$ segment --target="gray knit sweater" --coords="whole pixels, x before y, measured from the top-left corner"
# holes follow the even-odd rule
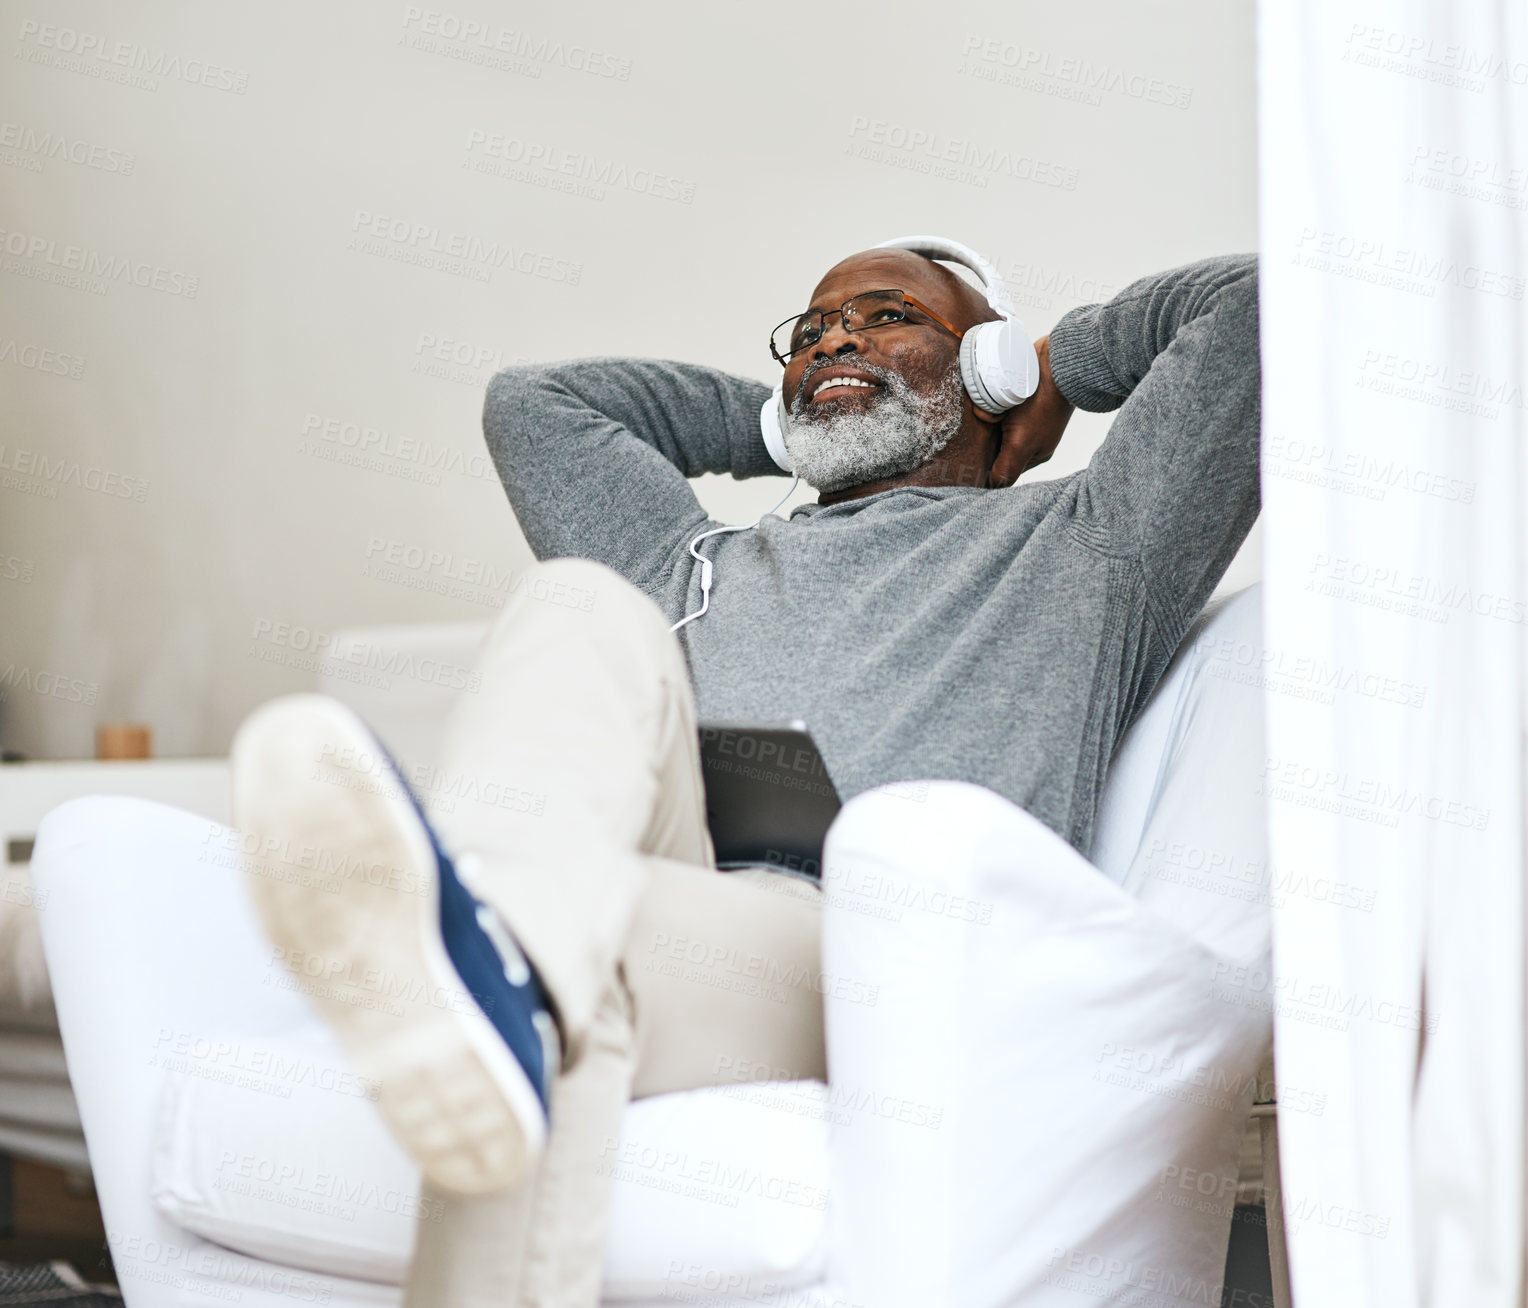
[[[883,783],[941,778],[974,781],[1010,798],[1085,853],[1102,782],[1113,750],[1250,529],[1258,512],[1259,378],[1257,269],[1253,256],[1218,257],[1138,281],[1108,303],[1069,311],[1051,332],[1051,369],[1062,394],[1084,411],[1121,410],[1085,471],[999,490],[958,486],[897,489],[826,507],[814,504],[703,543],[716,568],[710,613],[681,630],[702,718],[732,721],[806,720],[843,798]],[[778,476],[758,430],[766,385],[702,366],[651,360],[597,358],[503,370],[490,384],[483,418],[489,448],[521,526],[537,557],[582,556],[606,563],[652,596],[673,621],[700,605],[698,569],[686,546],[710,522],[685,478],[706,472]]]

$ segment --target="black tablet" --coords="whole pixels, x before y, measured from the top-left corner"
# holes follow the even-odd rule
[[[804,722],[795,721],[779,725],[701,723],[699,734],[708,823],[719,867],[768,866],[820,878],[824,836],[841,806],[839,796]]]

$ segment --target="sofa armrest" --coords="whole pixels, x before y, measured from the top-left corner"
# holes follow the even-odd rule
[[[62,1038],[116,1269],[132,1308],[183,1305],[185,1287],[234,1279],[247,1287],[240,1300],[249,1308],[290,1302],[300,1276],[323,1301],[356,1302],[348,1284],[341,1301],[334,1280],[296,1272],[276,1289],[269,1266],[225,1252],[180,1230],[153,1210],[149,1195],[156,1121],[166,1079],[175,1069],[212,1077],[227,1074],[241,1038],[329,1039],[299,996],[276,986],[271,948],[261,935],[238,872],[237,837],[223,824],[138,797],[89,796],[57,806],[40,823],[31,865],[34,883],[48,901],[40,920]],[[396,1302],[395,1289],[375,1302]]]

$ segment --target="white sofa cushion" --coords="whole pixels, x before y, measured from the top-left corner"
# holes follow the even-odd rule
[[[817,1280],[825,1270],[829,1156],[827,1087],[818,1082],[761,1083],[654,1096],[627,1107],[621,1145],[610,1158],[613,1187],[602,1296],[605,1301],[661,1298],[690,1276],[703,1278],[690,1290],[748,1302],[775,1302],[762,1296]]]
[[[413,1251],[418,1222],[432,1218],[429,1202],[421,1196],[418,1170],[394,1140],[374,1106],[375,1089],[346,1067],[336,1048],[299,1042],[197,1040],[194,1047],[170,1055],[180,1066],[168,1076],[154,1147],[151,1193],[157,1209],[178,1226],[238,1252],[303,1269],[393,1284],[401,1283]]]
[[[418,1170],[393,1139],[373,1104],[375,1088],[350,1071],[337,1048],[313,1043],[266,1040],[225,1041],[220,1048],[188,1048],[167,1080],[155,1145],[151,1189],[157,1210],[176,1225],[235,1251],[308,1271],[401,1285],[422,1222],[440,1220],[439,1202],[421,1193]],[[823,1268],[828,1132],[821,1109],[825,1086],[805,1084],[787,1089],[796,1112],[778,1112],[781,1087],[724,1088],[653,1097],[628,1107],[621,1142],[606,1159],[613,1183],[603,1299],[639,1299],[662,1292],[685,1265],[705,1266],[730,1293],[766,1285],[795,1286],[819,1277]]]
[[[829,1275],[835,1293],[876,1308],[1074,1308],[1078,1303],[1219,1303],[1236,1182],[1240,1139],[1269,1035],[1269,1014],[1238,1001],[1229,964],[1124,892],[1032,816],[990,791],[966,783],[935,781],[919,804],[888,788],[851,799],[827,836],[823,972],[839,979],[876,978],[878,1003],[851,1005],[837,986],[826,997],[829,1065],[848,1120],[833,1119]],[[886,1102],[925,1110],[888,1113]]]

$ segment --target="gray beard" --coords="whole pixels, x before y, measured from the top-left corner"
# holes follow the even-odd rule
[[[784,440],[796,472],[811,486],[826,493],[902,474],[924,466],[956,437],[963,419],[963,390],[957,367],[952,366],[937,388],[925,396],[914,391],[904,378],[888,369],[856,362],[853,366],[874,376],[881,385],[863,412],[833,411],[838,402],[829,400],[826,411],[814,411],[807,404],[792,412]]]

